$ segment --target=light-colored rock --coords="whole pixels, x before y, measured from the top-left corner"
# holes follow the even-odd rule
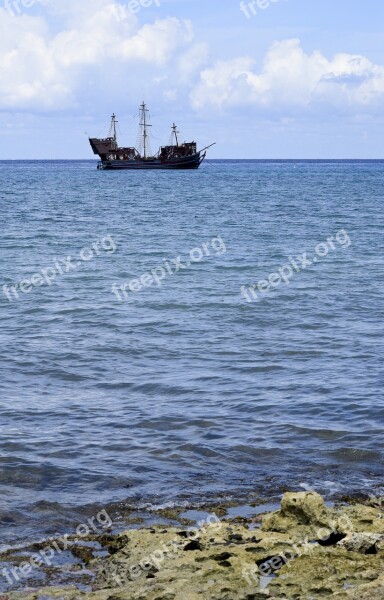
[[[384,534],[384,514],[382,510],[363,505],[355,505],[346,507],[339,511],[340,531],[346,533],[356,532],[361,533],[371,533]]]
[[[264,516],[262,523],[262,529],[266,531],[287,532],[291,532],[299,529],[299,533],[304,534],[309,534],[317,537],[318,531],[325,529],[333,530],[335,515],[327,508],[323,499],[320,495],[314,492],[301,492],[297,493],[288,493],[284,494],[281,504],[281,510]]]
[[[344,592],[346,586],[356,589],[379,578],[384,565],[383,560],[378,556],[365,556],[349,552],[345,548],[316,546],[309,552],[305,553],[293,560],[279,571],[278,576],[271,583],[269,587],[271,596],[275,598],[315,599],[322,597],[331,598],[334,594]]]
[[[384,522],[381,508],[358,505],[328,509],[320,495],[310,492],[284,494],[281,510],[264,516],[262,529],[249,529],[246,525],[216,520],[193,533],[170,527],[157,527],[129,531],[99,540],[109,551],[109,556],[95,559],[86,566],[95,572],[94,591],[81,591],[73,587],[47,588],[29,593],[25,591],[5,594],[6,600],[263,600],[267,598],[303,600],[322,598],[336,598],[340,600],[384,600]],[[276,576],[270,579],[267,589],[260,589],[260,577],[272,573]]]
[[[376,554],[379,550],[379,542],[382,542],[384,539],[384,535],[377,534],[361,533],[349,533],[345,538],[337,543],[337,546],[342,547],[349,551],[358,553],[363,554]]]

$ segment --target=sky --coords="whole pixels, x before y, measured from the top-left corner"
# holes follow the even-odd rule
[[[209,158],[315,158],[384,158],[384,4],[382,0],[232,0],[135,0],[116,2],[109,0],[0,0],[0,159],[81,159],[94,158],[87,137],[107,136],[112,111],[119,117],[119,143],[131,146],[136,144],[139,106],[143,99],[149,105],[152,125],[152,150],[169,141],[171,124],[176,121],[183,141],[197,141],[199,149],[216,141],[209,153]]]

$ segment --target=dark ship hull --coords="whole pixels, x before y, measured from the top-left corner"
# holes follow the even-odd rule
[[[113,113],[109,135],[105,138],[90,138],[89,141],[94,153],[101,158],[97,168],[103,170],[144,170],[148,169],[161,170],[185,170],[198,169],[206,156],[206,151],[210,146],[199,151],[195,142],[189,142],[179,143],[177,127],[173,124],[171,140],[169,145],[161,147],[156,155],[151,155],[148,139],[149,135],[148,131],[151,126],[148,122],[147,109],[144,103],[140,106],[140,126],[138,138],[138,149],[131,147],[122,147],[118,145],[116,128],[117,122],[116,117]]]
[[[198,152],[192,156],[177,158],[168,158],[164,159],[158,158],[150,158],[146,159],[140,158],[128,160],[103,160],[98,165],[98,169],[107,170],[139,170],[148,169],[167,170],[198,169],[207,154],[205,153]]]

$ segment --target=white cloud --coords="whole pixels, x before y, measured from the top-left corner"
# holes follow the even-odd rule
[[[127,65],[136,73],[142,64],[152,70],[173,61],[177,64],[184,52],[190,52],[194,47],[192,26],[189,22],[170,17],[156,20],[153,24],[139,25],[137,17],[128,11],[118,12],[122,5],[107,0],[39,0],[45,11],[42,17],[32,16],[26,12],[16,18],[4,9],[0,9],[0,109],[58,110],[80,105],[90,75],[101,84],[108,81],[109,74],[120,70],[120,78],[123,83],[128,78]],[[114,90],[115,95],[119,94],[119,90]]]
[[[296,38],[274,43],[268,51],[263,62],[262,70],[258,71],[254,68],[255,61],[247,56],[225,61],[221,61],[201,72],[200,81],[191,93],[191,102],[196,109],[209,105],[221,108],[247,105],[279,112],[295,112],[323,105],[336,107],[341,110],[374,109],[384,100],[384,67],[374,64],[363,56],[346,54],[337,54],[330,60],[317,51],[307,55]]]
[[[363,56],[340,53],[329,59],[320,52],[306,53],[297,39],[275,42],[267,52],[260,68],[256,68],[254,59],[245,56],[219,61],[208,67],[209,46],[195,40],[191,22],[173,17],[159,18],[150,24],[140,25],[139,18],[124,8],[124,4],[110,0],[40,0],[35,7],[38,17],[25,10],[21,16],[13,17],[4,9],[0,9],[0,110],[51,111],[96,106],[105,109],[118,100],[131,94],[133,100],[156,96],[167,102],[187,102],[188,94],[193,108],[253,107],[270,115],[293,116],[307,112],[320,112],[330,106],[338,111],[362,114],[373,112],[382,105],[384,92],[384,67],[373,63]]]
[[[146,25],[141,28],[136,35],[129,39],[121,40],[121,43],[115,46],[111,54],[114,57],[130,61],[135,60],[142,60],[161,65],[165,63],[175,54],[184,47],[189,46],[193,41],[193,31],[191,23],[187,21],[182,22],[173,17],[157,21],[152,25]]]
[[[184,82],[190,82],[194,76],[199,74],[200,69],[207,63],[209,52],[209,48],[207,44],[203,43],[197,43],[192,46],[181,55],[177,62],[178,70],[180,79]]]

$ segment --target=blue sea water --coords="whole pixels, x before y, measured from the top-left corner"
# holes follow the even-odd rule
[[[211,161],[195,172],[97,172],[94,161],[62,162],[0,162],[0,428],[0,513],[3,542],[49,533],[64,523],[78,524],[86,506],[103,508],[118,502],[134,506],[190,503],[223,497],[239,498],[250,492],[266,497],[278,496],[285,489],[315,489],[329,495],[359,490],[375,494],[383,483],[383,357],[384,283],[383,232],[384,162]],[[278,272],[281,267],[290,275],[269,291],[256,290],[258,299],[240,292]],[[305,252],[317,262],[289,273],[288,263]],[[162,285],[140,283],[140,278],[153,270]],[[175,272],[178,261],[192,264]]]

